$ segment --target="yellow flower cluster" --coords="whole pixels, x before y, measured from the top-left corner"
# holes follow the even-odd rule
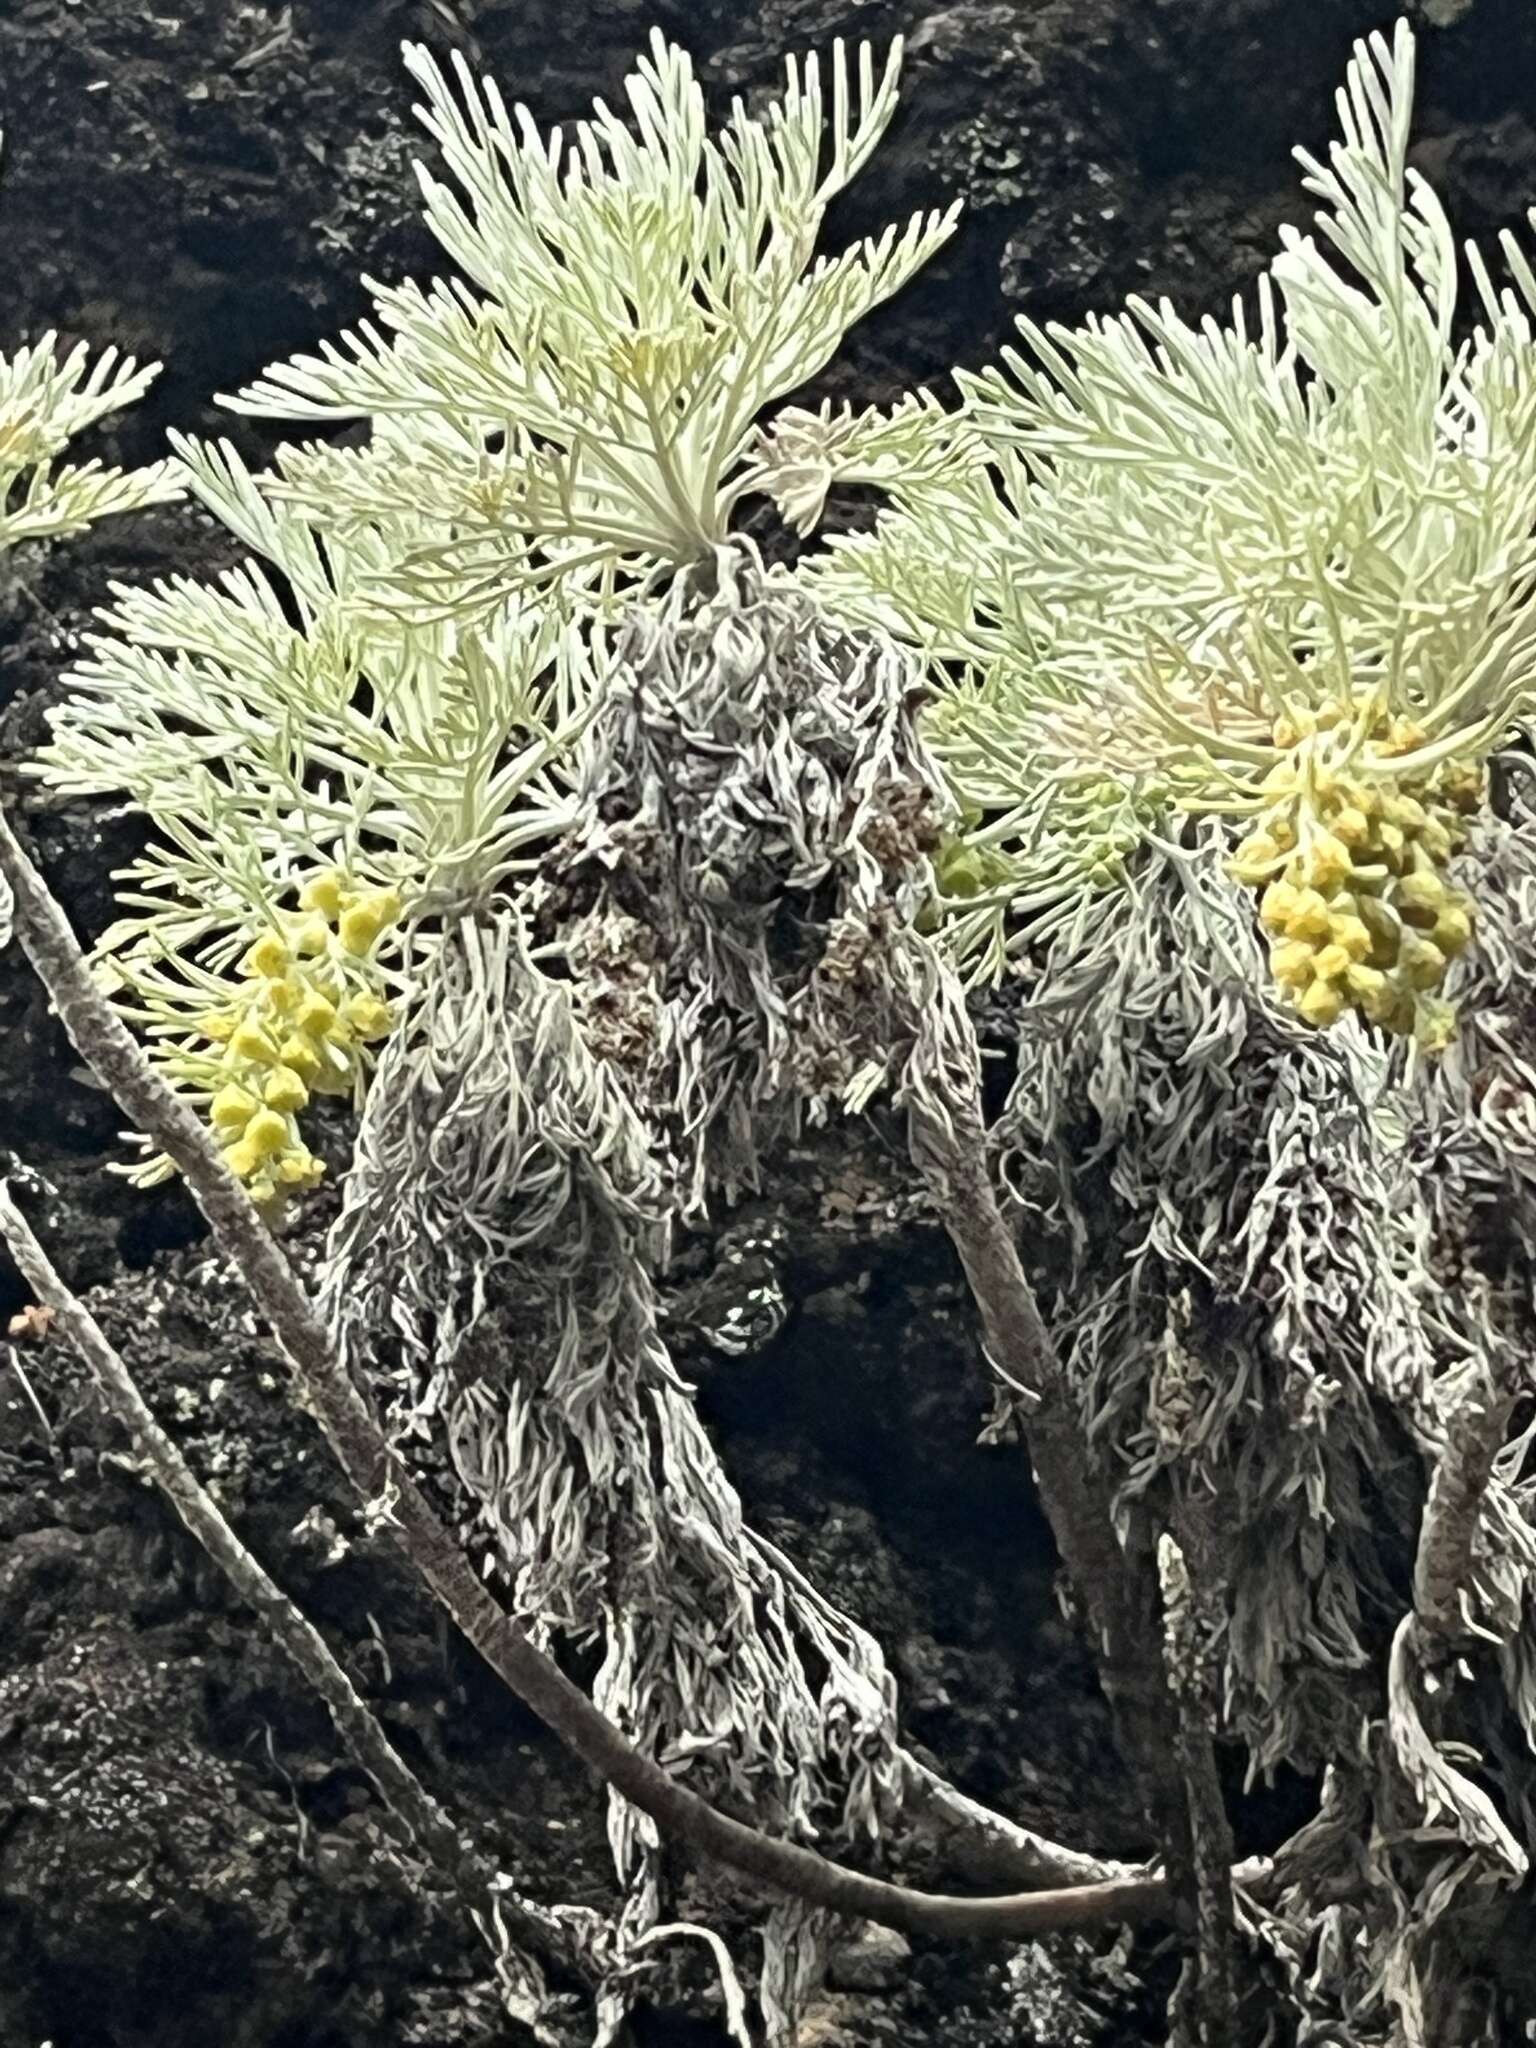
[[[1486,778],[1481,764],[1451,759],[1421,773],[1393,773],[1391,761],[1425,746],[1426,734],[1408,719],[1378,717],[1361,732],[1357,707],[1338,704],[1278,720],[1273,737],[1288,753],[1264,780],[1274,799],[1238,847],[1230,865],[1235,878],[1261,888],[1260,917],[1270,941],[1270,971],[1294,1008],[1312,1024],[1326,1028],[1351,1009],[1390,1033],[1412,1036],[1424,1050],[1442,1050],[1454,1031],[1454,1010],[1436,995],[1451,960],[1471,942],[1474,905],[1446,881],[1443,869],[1465,838],[1468,817],[1483,803]]]
[[[393,890],[354,890],[338,871],[322,871],[302,885],[297,911],[279,913],[279,923],[252,943],[237,966],[249,989],[242,1002],[201,1019],[202,1034],[224,1047],[208,1116],[229,1164],[258,1202],[272,1202],[282,1191],[313,1186],[325,1171],[300,1134],[297,1119],[313,1093],[347,1093],[355,1083],[361,1048],[384,1037],[394,1023],[390,1005],[378,991],[372,962],[378,939],[400,917],[401,901]]]

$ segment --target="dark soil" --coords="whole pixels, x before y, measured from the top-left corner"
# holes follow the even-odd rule
[[[847,233],[961,193],[964,230],[889,316],[857,334],[827,388],[869,402],[994,352],[1016,311],[1069,319],[1138,291],[1218,312],[1266,258],[1281,220],[1304,218],[1288,148],[1325,143],[1349,39],[1385,18],[1364,0],[763,0],[294,1],[286,7],[179,0],[7,0],[0,14],[2,346],[53,328],[168,363],[148,402],[122,420],[114,453],[145,460],[171,422],[261,447],[259,431],[209,401],[364,310],[358,275],[429,271],[433,249],[416,220],[402,35],[461,49],[550,118],[612,91],[652,19],[690,44],[720,95],[770,84],[784,51],[844,36],[909,36],[904,115],[835,225]],[[366,1786],[338,1752],[326,1719],[166,1515],[58,1341],[0,1351],[0,2048],[176,2048],[213,2039],[264,2048],[468,2048],[512,2041],[471,1931],[398,1863]],[[835,1133],[684,1262],[674,1311],[678,1347],[751,1514],[882,1640],[902,1676],[907,1731],[970,1790],[1084,1846],[1133,1852],[1139,1845],[1086,1665],[1056,1613],[1051,1550],[1018,1454],[975,1447],[986,1393],[956,1273],[877,1138]],[[390,1553],[365,1539],[309,1425],[285,1400],[278,1363],[198,1244],[197,1218],[176,1188],[143,1196],[102,1170],[118,1154],[112,1105],[84,1082],[15,951],[0,959],[0,1144],[47,1177],[30,1214],[252,1546],[317,1619],[425,1778],[540,1897],[601,1901],[608,1883],[600,1798],[444,1629]],[[13,560],[0,595],[0,772],[71,915],[87,934],[110,917],[109,873],[135,846],[135,823],[38,796],[9,770],[35,740],[79,632],[110,581],[221,567],[228,544],[199,513],[175,508],[111,524],[65,550]],[[918,1952],[875,1987],[830,1991],[807,2037],[824,2043],[1089,2048],[1156,2041],[1167,1958],[1063,1943],[1048,1950]],[[1525,0],[1477,0],[1422,43],[1419,145],[1464,233],[1517,222],[1536,193],[1536,32]],[[636,2023],[641,2041],[717,2043],[702,1986]],[[778,1297],[755,1352],[726,1355],[708,1333]],[[1288,1819],[1284,1793],[1240,1815],[1255,1846]],[[26,1295],[0,1268],[4,1313]]]

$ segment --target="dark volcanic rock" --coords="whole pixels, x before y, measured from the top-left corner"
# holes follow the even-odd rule
[[[115,424],[117,454],[145,460],[170,422],[263,446],[262,429],[217,413],[210,399],[362,311],[360,276],[432,269],[408,167],[416,147],[399,37],[462,49],[548,118],[612,91],[652,19],[691,45],[720,100],[772,84],[786,49],[902,30],[910,39],[904,107],[892,139],[836,214],[837,236],[963,194],[963,231],[897,307],[859,332],[824,388],[869,402],[995,350],[1017,312],[1070,319],[1139,291],[1218,311],[1267,256],[1279,220],[1304,218],[1288,148],[1324,143],[1348,39],[1384,18],[1365,0],[665,0],[300,0],[267,6],[183,0],[13,0],[0,14],[4,344],[51,327],[168,362],[149,402]],[[46,1339],[0,1385],[0,2041],[88,2048],[162,2048],[211,2039],[271,2048],[464,2048],[508,2040],[472,1933],[402,1863],[324,1719],[135,1474],[62,1345]],[[939,1234],[893,1175],[835,1132],[683,1263],[673,1307],[676,1340],[753,1517],[883,1640],[903,1679],[908,1730],[974,1791],[1091,1847],[1134,1846],[1086,1665],[1054,1611],[1053,1564],[1021,1459],[973,1443],[985,1396],[963,1298]],[[105,1173],[119,1118],[76,1065],[14,950],[0,960],[0,1142],[46,1172],[57,1191],[30,1212],[249,1541],[320,1622],[414,1762],[542,1897],[601,1901],[608,1885],[600,1801],[441,1627],[391,1553],[369,1543],[233,1292],[210,1272],[181,1192],[138,1195]],[[229,543],[195,511],[172,507],[12,564],[0,600],[0,779],[82,932],[110,917],[109,870],[131,856],[140,826],[27,790],[13,771],[108,580],[218,569]],[[930,1947],[847,1970],[813,2016],[808,2041],[1093,2048],[1151,2040],[1158,2000],[1083,1944],[996,1954]],[[1517,221],[1536,194],[1536,38],[1524,0],[1478,0],[1423,45],[1419,151],[1468,233]],[[639,2018],[643,2043],[718,2042],[704,2006]],[[0,1274],[7,1312],[26,1297]]]

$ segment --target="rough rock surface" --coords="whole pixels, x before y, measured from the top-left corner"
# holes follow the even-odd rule
[[[847,233],[957,192],[969,202],[964,231],[895,310],[857,335],[826,388],[872,400],[991,352],[1017,310],[1069,318],[1138,290],[1217,310],[1266,257],[1278,221],[1303,217],[1287,150],[1324,141],[1348,40],[1383,17],[1358,0],[740,0],[315,0],[209,7],[200,0],[13,0],[0,14],[5,343],[54,328],[169,363],[149,401],[120,423],[118,453],[145,459],[170,421],[260,446],[259,430],[216,413],[209,398],[361,311],[360,274],[428,270],[433,252],[415,217],[402,35],[461,49],[550,117],[612,90],[651,19],[689,43],[719,93],[763,88],[786,49],[902,29],[910,52],[901,125],[838,216]],[[511,2040],[471,1932],[400,1863],[324,1718],[159,1507],[56,1339],[0,1353],[0,2041],[82,2048],[171,2048],[212,2038],[270,2048],[480,2048]],[[984,1395],[961,1291],[937,1230],[888,1189],[889,1168],[836,1133],[684,1260],[673,1310],[678,1346],[752,1515],[884,1641],[902,1677],[907,1731],[968,1788],[1090,1848],[1134,1848],[1087,1669],[1055,1613],[1052,1555],[1019,1458],[973,1444]],[[137,1369],[150,1399],[276,1576],[310,1609],[434,1789],[483,1823],[508,1866],[545,1897],[601,1900],[607,1882],[599,1799],[441,1626],[389,1554],[364,1540],[310,1427],[286,1402],[275,1363],[197,1244],[196,1218],[177,1189],[139,1196],[101,1170],[115,1149],[113,1109],[84,1082],[16,955],[0,958],[0,1147],[32,1162],[57,1192],[30,1202],[34,1222]],[[1166,1958],[1065,1943],[1043,1950],[854,1954],[813,2014],[807,2040],[1090,2048],[1153,2041]],[[200,515],[172,507],[12,565],[0,595],[0,775],[81,930],[108,918],[108,872],[134,848],[134,822],[38,798],[12,772],[107,581],[221,567],[227,544]],[[1517,220],[1536,193],[1536,41],[1523,0],[1426,1],[1419,148],[1466,233]],[[704,1995],[636,2021],[644,2042],[717,2042]],[[1242,1810],[1251,1847],[1271,1833],[1285,1796]],[[5,1313],[26,1297],[0,1269]]]

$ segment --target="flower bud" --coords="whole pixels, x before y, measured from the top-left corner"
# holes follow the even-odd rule
[[[290,1151],[277,1162],[276,1170],[278,1181],[289,1186],[314,1186],[324,1175],[324,1163],[306,1151]]]
[[[1326,899],[1315,888],[1305,888],[1299,892],[1296,904],[1285,926],[1286,935],[1292,939],[1321,939],[1327,936],[1331,913]]]
[[[303,1078],[297,1071],[285,1065],[274,1068],[263,1089],[263,1099],[268,1108],[281,1113],[294,1113],[303,1108],[309,1099],[309,1091]]]
[[[1275,720],[1272,729],[1272,737],[1275,745],[1288,750],[1297,746],[1302,740],[1313,736],[1318,729],[1317,720],[1313,712],[1306,706],[1293,706]]]
[[[287,946],[278,934],[269,931],[261,935],[247,950],[238,963],[238,971],[244,975],[278,978],[286,974],[290,964],[290,956]]]
[[[1393,898],[1394,906],[1407,923],[1423,928],[1432,927],[1447,901],[1446,887],[1440,876],[1430,868],[1405,875],[1398,884]]]
[[[294,1033],[282,1042],[278,1055],[283,1067],[293,1072],[304,1082],[310,1082],[321,1066],[321,1057],[311,1039]]]
[[[1410,988],[1422,991],[1437,988],[1444,975],[1447,960],[1435,945],[1415,932],[1405,931],[1399,948],[1398,969],[1405,984]]]
[[[224,1154],[225,1163],[239,1179],[248,1180],[262,1165],[262,1156],[247,1136],[243,1136],[228,1148]]]
[[[1388,727],[1386,737],[1382,745],[1382,752],[1391,755],[1414,752],[1425,744],[1427,736],[1422,726],[1404,717],[1399,716],[1392,719]]]
[[[338,871],[328,870],[311,877],[300,890],[298,901],[302,910],[319,912],[333,921],[340,913],[342,896],[345,885],[344,878]]]
[[[1345,1005],[1344,992],[1334,983],[1317,979],[1302,993],[1298,1007],[1301,1015],[1311,1024],[1323,1028],[1334,1023],[1342,1016]]]
[[[1331,829],[1340,842],[1353,851],[1358,850],[1367,844],[1371,830],[1370,821],[1363,809],[1353,802],[1337,810],[1331,821]]]
[[[246,1128],[244,1142],[253,1148],[258,1159],[265,1160],[275,1157],[287,1148],[289,1141],[289,1128],[286,1118],[272,1109],[262,1108],[257,1111]]]
[[[242,1132],[258,1105],[255,1097],[245,1089],[234,1084],[228,1084],[217,1093],[210,1104],[209,1116],[214,1128],[222,1133]]]
[[[338,923],[338,934],[344,948],[357,956],[368,952],[381,932],[398,918],[402,900],[393,889],[369,892],[344,909]]]
[[[1352,863],[1349,848],[1331,831],[1323,830],[1314,834],[1303,856],[1305,879],[1321,890],[1327,890],[1345,879],[1351,871]]]
[[[1330,942],[1343,950],[1350,961],[1365,961],[1370,954],[1373,942],[1370,930],[1359,915],[1335,915],[1331,918],[1329,932]]]
[[[262,1064],[271,1063],[275,1057],[276,1049],[271,1039],[260,1026],[248,1019],[239,1025],[229,1040],[230,1050],[240,1058]]]
[[[334,1028],[337,1016],[336,1008],[324,995],[312,990],[302,1001],[293,1020],[296,1031],[314,1038],[324,1037]]]
[[[1383,799],[1382,819],[1410,835],[1419,832],[1427,821],[1428,815],[1422,803],[1410,795],[1400,791]]]
[[[1293,940],[1275,947],[1270,956],[1271,971],[1276,981],[1283,987],[1297,989],[1304,987],[1314,976],[1314,949],[1308,942]]]
[[[1431,941],[1440,952],[1449,958],[1461,953],[1470,942],[1473,934],[1473,923],[1468,907],[1458,902],[1448,902],[1442,909],[1429,934]]]
[[[1354,963],[1346,972],[1345,987],[1348,996],[1362,1011],[1371,1022],[1381,1023],[1397,999],[1383,972],[1375,968]]]
[[[361,993],[351,997],[346,1004],[346,1017],[359,1039],[366,1043],[385,1037],[393,1027],[394,1017],[389,1002],[369,993]]]
[[[344,1096],[351,1092],[354,1080],[354,1064],[330,1039],[322,1049],[322,1061],[310,1084],[313,1093],[333,1096]]]
[[[1290,882],[1282,879],[1271,882],[1265,890],[1260,907],[1261,922],[1270,932],[1284,931],[1288,920],[1295,912],[1300,891]]]

